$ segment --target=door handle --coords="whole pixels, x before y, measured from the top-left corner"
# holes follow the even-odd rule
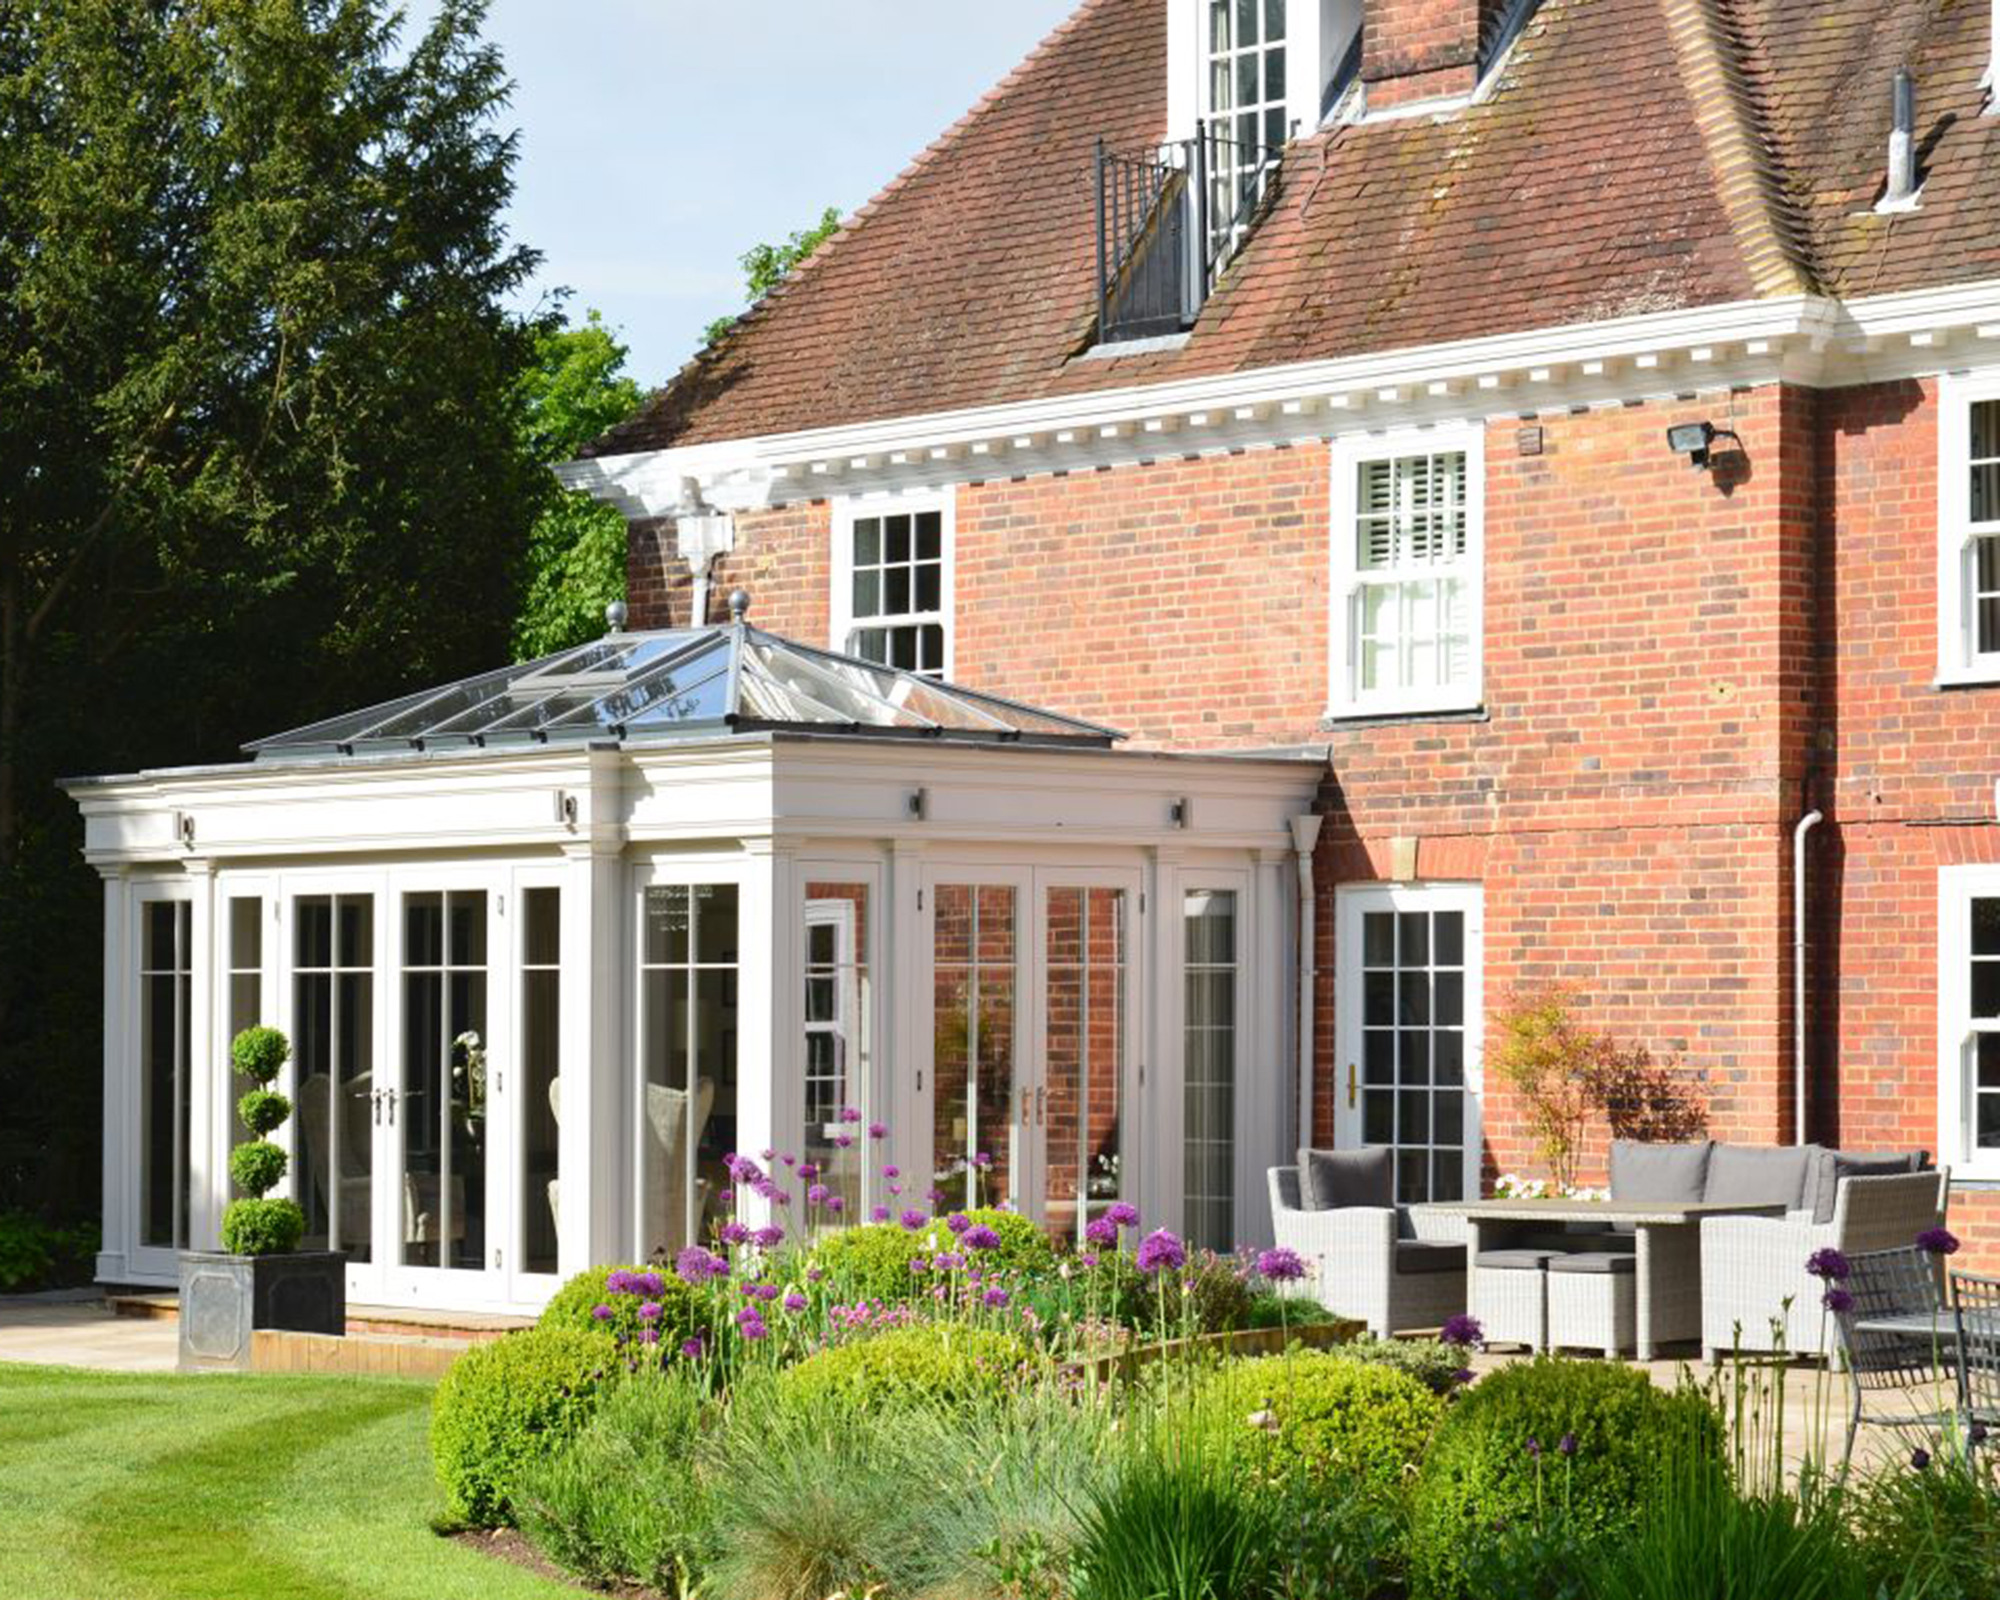
[[[393,1089],[383,1089],[382,1093],[385,1099],[387,1126],[395,1127],[398,1095],[397,1091]]]
[[[1020,1123],[1024,1127],[1031,1125],[1032,1119],[1032,1089],[1025,1087],[1021,1091]]]
[[[1353,1111],[1357,1102],[1357,1071],[1355,1063],[1350,1061],[1348,1071],[1347,1096],[1347,1108]]]
[[[1046,1086],[1036,1089],[1036,1126],[1045,1126],[1046,1100]]]

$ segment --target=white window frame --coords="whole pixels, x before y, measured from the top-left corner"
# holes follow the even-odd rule
[[[1970,492],[1971,406],[1982,401],[2000,401],[2000,370],[1988,369],[1980,372],[1945,374],[1939,385],[1938,569],[1937,604],[1939,647],[1937,683],[1947,685],[2000,682],[2000,651],[1976,652],[1970,576],[1970,540],[1979,532],[2000,533],[2000,520],[1976,525],[1971,520]]]
[[[856,496],[836,501],[833,512],[829,602],[830,630],[829,647],[838,654],[852,655],[851,637],[860,627],[933,623],[942,627],[944,636],[942,676],[951,681],[955,671],[955,485],[937,489]],[[940,606],[936,612],[914,612],[895,618],[855,618],[852,605],[855,525],[858,520],[889,515],[916,514],[936,510],[940,515],[942,560]]]
[[[1484,427],[1467,421],[1349,435],[1333,441],[1331,452],[1329,644],[1329,719],[1479,710],[1483,703],[1484,545]],[[1466,552],[1463,571],[1468,599],[1468,670],[1463,683],[1361,692],[1354,597],[1363,575],[1356,556],[1354,533],[1357,514],[1356,477],[1359,465],[1388,457],[1463,452],[1466,458]],[[1429,569],[1442,577],[1446,568]]]
[[[2000,865],[1982,864],[1940,868],[1938,943],[1938,1164],[1950,1167],[1958,1178],[2000,1180],[2000,1148],[1980,1153],[1973,1143],[1972,1044],[1977,1034],[2000,1031],[2000,1020],[1975,1021],[1971,1016],[1970,972],[1970,907],[1975,898],[2000,898]]]

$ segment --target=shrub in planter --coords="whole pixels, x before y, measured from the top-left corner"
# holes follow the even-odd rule
[[[1261,1479],[1274,1482],[1302,1469],[1322,1484],[1389,1494],[1407,1481],[1444,1416],[1444,1401],[1411,1376],[1385,1366],[1349,1360],[1337,1353],[1295,1350],[1281,1356],[1238,1359],[1225,1364],[1207,1380],[1202,1393],[1210,1424],[1221,1429]]]
[[[1187,1329],[1198,1335],[1231,1332],[1248,1326],[1257,1292],[1248,1275],[1237,1263],[1208,1251],[1192,1252],[1184,1268],[1155,1277],[1140,1273],[1131,1254],[1121,1251],[1103,1255],[1091,1271],[1095,1301],[1105,1315],[1137,1331],[1142,1339],[1150,1339],[1160,1330],[1163,1297],[1166,1332],[1171,1339]]]
[[[538,1328],[607,1333],[620,1343],[631,1343],[648,1327],[656,1329],[663,1348],[674,1349],[694,1330],[694,1313],[689,1286],[671,1270],[636,1266],[606,1266],[587,1269],[571,1277],[548,1302],[538,1320]],[[661,1307],[657,1319],[641,1318],[641,1308],[649,1304]],[[597,1315],[600,1306],[610,1309],[609,1317]]]
[[[1545,1357],[1501,1370],[1483,1379],[1449,1409],[1425,1457],[1413,1491],[1408,1550],[1413,1593],[1425,1600],[1444,1600],[1467,1593],[1466,1554],[1495,1530],[1559,1517],[1567,1534],[1584,1541],[1625,1532],[1636,1524],[1649,1489],[1666,1463],[1721,1463],[1720,1422],[1699,1393],[1661,1391],[1642,1372],[1614,1364],[1586,1363]]]
[[[787,1399],[807,1404],[828,1400],[859,1407],[918,1404],[954,1406],[997,1395],[1013,1384],[1033,1356],[1029,1346],[1015,1336],[993,1330],[945,1324],[925,1324],[891,1331],[816,1353],[780,1377],[781,1392]]]
[[[1423,1384],[1435,1394],[1449,1395],[1459,1390],[1466,1357],[1465,1350],[1434,1340],[1363,1337],[1341,1347],[1337,1353],[1342,1359],[1380,1365],[1405,1373]]]
[[[222,1247],[231,1254],[249,1256],[287,1254],[297,1249],[306,1221],[295,1200],[268,1195],[284,1179],[289,1161],[285,1150],[267,1139],[290,1117],[292,1107],[287,1097],[271,1089],[290,1054],[286,1036],[275,1028],[251,1027],[238,1034],[232,1044],[232,1059],[237,1072],[258,1084],[238,1100],[238,1116],[257,1138],[234,1149],[229,1160],[231,1176],[246,1195],[228,1204],[221,1223]]]
[[[591,1418],[600,1395],[619,1368],[615,1347],[608,1334],[537,1327],[474,1346],[448,1369],[434,1394],[430,1432],[433,1463],[453,1514],[476,1526],[497,1526],[510,1520],[512,1490],[525,1471],[565,1446]]]
[[[1329,1325],[1343,1320],[1318,1301],[1302,1295],[1284,1295],[1267,1291],[1255,1293],[1246,1307],[1243,1328],[1256,1330]]]

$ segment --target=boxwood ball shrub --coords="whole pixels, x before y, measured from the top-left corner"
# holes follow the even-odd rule
[[[232,1177],[245,1194],[226,1207],[221,1226],[222,1247],[232,1254],[256,1256],[287,1253],[296,1249],[305,1227],[304,1215],[295,1200],[268,1195],[284,1178],[289,1162],[285,1149],[269,1141],[267,1136],[281,1127],[291,1114],[291,1101],[271,1088],[289,1056],[289,1043],[281,1031],[262,1026],[245,1029],[232,1042],[231,1055],[236,1071],[256,1084],[238,1102],[238,1116],[255,1137],[232,1151],[229,1164]]]
[[[910,1261],[930,1255],[927,1241],[931,1232],[944,1229],[940,1220],[912,1233],[897,1224],[867,1224],[831,1233],[815,1247],[813,1260],[848,1297],[886,1300],[908,1299],[921,1286],[927,1290],[930,1282],[911,1271]]]
[[[1644,1373],[1627,1367],[1543,1357],[1489,1374],[1450,1407],[1423,1461],[1411,1502],[1408,1551],[1412,1592],[1421,1600],[1452,1600],[1466,1593],[1466,1555],[1496,1530],[1534,1523],[1539,1508],[1559,1508],[1567,1531],[1585,1539],[1632,1528],[1661,1472],[1722,1465],[1719,1419],[1694,1390],[1673,1393],[1657,1388]]]
[[[646,1327],[658,1329],[661,1348],[674,1349],[695,1330],[691,1290],[681,1278],[667,1268],[614,1265],[590,1268],[571,1277],[547,1303],[538,1320],[538,1328],[604,1333],[620,1341],[631,1341]],[[638,1277],[657,1282],[659,1288],[641,1293],[613,1290],[612,1281]],[[660,1305],[660,1316],[651,1322],[640,1317],[640,1307],[648,1303]],[[596,1315],[600,1305],[611,1309],[608,1319]]]
[[[1347,1360],[1337,1353],[1296,1350],[1281,1356],[1238,1359],[1221,1366],[1204,1384],[1209,1424],[1227,1430],[1262,1479],[1276,1482],[1301,1469],[1323,1484],[1390,1495],[1407,1481],[1444,1417],[1445,1403],[1417,1379],[1387,1366]]]
[[[454,1515],[475,1526],[499,1526],[511,1519],[510,1495],[524,1471],[567,1444],[590,1420],[602,1391],[620,1369],[615,1345],[608,1334],[539,1326],[474,1346],[445,1372],[433,1398],[430,1433],[433,1464]]]
[[[779,1380],[783,1397],[806,1405],[828,1401],[863,1408],[916,1404],[955,1407],[996,1396],[1015,1383],[1032,1358],[1031,1347],[1015,1336],[994,1330],[947,1324],[922,1324],[886,1332],[819,1352],[784,1372]]]

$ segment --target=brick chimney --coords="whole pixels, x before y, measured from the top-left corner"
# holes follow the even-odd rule
[[[1505,0],[1365,0],[1361,73],[1370,109],[1379,110],[1410,102],[1467,93],[1477,84],[1481,43],[1505,6]]]

